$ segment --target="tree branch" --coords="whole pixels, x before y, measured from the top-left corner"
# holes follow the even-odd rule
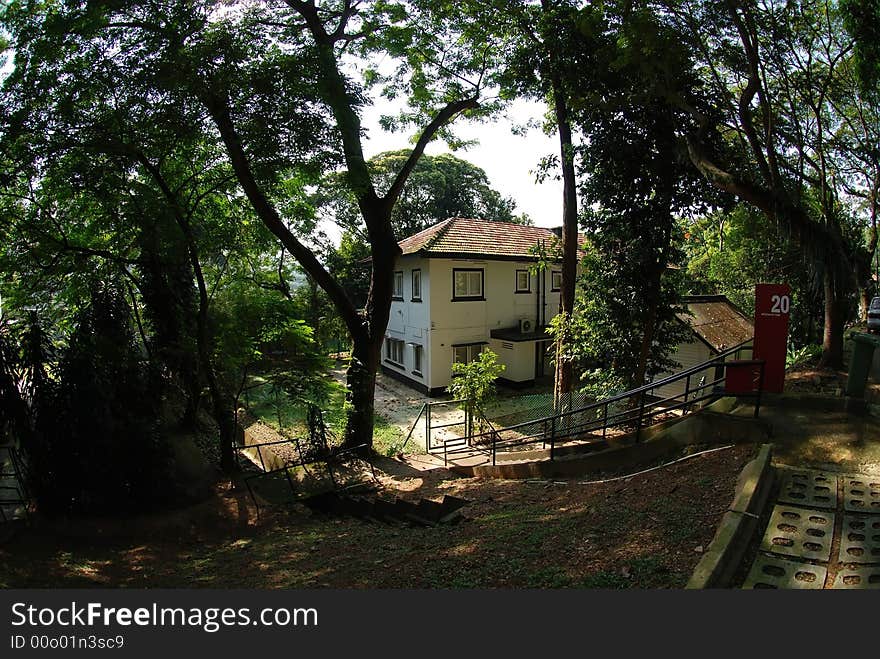
[[[317,259],[314,254],[299,241],[284,223],[274,207],[262,191],[251,170],[248,159],[235,128],[227,103],[213,92],[207,91],[204,96],[203,100],[217,127],[228,152],[233,169],[245,193],[258,216],[272,233],[280,240],[282,244],[325,291],[334,303],[352,335],[359,335],[365,331],[363,320],[342,288]]]
[[[399,197],[408,178],[428,144],[432,141],[438,131],[455,116],[469,109],[475,109],[479,107],[478,97],[475,96],[448,103],[423,130],[415,146],[382,200],[387,207],[391,207]]]

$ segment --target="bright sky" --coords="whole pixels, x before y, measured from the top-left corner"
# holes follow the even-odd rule
[[[527,213],[538,226],[552,227],[561,225],[562,211],[562,183],[558,180],[547,180],[540,184],[536,182],[535,172],[540,159],[559,152],[558,137],[545,135],[538,129],[531,129],[524,135],[514,135],[511,130],[514,124],[521,125],[532,119],[541,119],[545,111],[545,104],[518,100],[508,112],[510,118],[500,117],[493,122],[480,123],[468,122],[459,117],[453,124],[457,137],[466,140],[477,140],[479,144],[453,153],[485,170],[491,186],[504,196],[513,198],[517,205],[515,213]],[[380,152],[411,147],[410,133],[388,133],[379,126],[379,117],[393,112],[393,106],[387,102],[381,102],[366,109],[362,119],[363,126],[368,130],[368,138],[365,142],[365,156],[370,157]],[[451,151],[444,142],[437,140],[430,144],[426,152],[433,155]]]

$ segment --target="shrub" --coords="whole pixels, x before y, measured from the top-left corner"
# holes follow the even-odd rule
[[[457,363],[453,364],[452,369],[453,378],[448,388],[449,393],[455,398],[465,400],[469,407],[481,406],[495,391],[495,381],[505,369],[505,365],[499,363],[497,355],[490,350],[485,350],[474,360],[467,364]]]
[[[110,286],[93,293],[90,305],[79,314],[68,346],[61,352],[56,379],[46,384],[35,398],[35,432],[33,446],[28,450],[35,493],[41,509],[48,512],[118,512],[149,508],[165,501],[173,495],[168,486],[169,450],[159,431],[159,388],[156,374],[138,354],[129,325],[129,310],[122,296]]]

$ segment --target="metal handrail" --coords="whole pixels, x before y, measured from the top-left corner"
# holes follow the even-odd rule
[[[421,408],[419,413],[413,422],[405,439],[400,448],[400,453],[406,447],[418,423],[422,416],[425,412],[428,403],[424,403]],[[426,439],[426,445],[427,443],[427,437]]]
[[[658,381],[646,384],[637,388],[596,402],[584,407],[541,418],[507,427],[505,430],[511,430],[541,422],[582,413],[621,401],[651,390],[670,384],[702,371],[714,365],[723,365],[727,363],[722,358],[739,352],[744,349],[751,348],[741,346],[718,355],[714,358],[691,368]],[[723,381],[720,379],[702,386],[703,389]],[[762,362],[762,360],[752,360]]]
[[[755,418],[759,415],[764,376],[764,360],[727,361],[727,357],[738,355],[743,351],[753,351],[753,347],[746,342],[719,354],[707,361],[662,379],[602,400],[581,408],[509,426],[504,431],[515,431],[538,425],[551,427],[550,448],[550,459],[554,457],[556,438],[569,438],[577,434],[584,434],[589,426],[595,425],[590,432],[602,429],[603,440],[606,435],[607,428],[634,422],[637,441],[644,421],[662,413],[688,408],[693,404],[719,396],[717,386],[725,381],[726,376],[719,377],[708,383],[703,382],[694,389],[690,389],[690,377],[712,367],[759,367],[758,389],[752,395],[756,395]],[[497,448],[499,444],[510,447],[533,443],[544,437],[546,445],[546,430],[510,440],[500,439],[500,433],[490,424],[491,432],[470,436],[470,440],[489,435],[492,443],[492,465],[496,463]],[[687,379],[684,393],[661,400],[660,404],[672,402],[683,396],[685,400],[658,410],[656,402],[650,404],[646,411],[646,394],[651,391]],[[580,422],[568,428],[565,434],[557,436],[557,421],[571,418],[575,415],[582,415],[603,408],[603,417],[586,423]],[[609,405],[639,396],[639,406],[608,414]]]

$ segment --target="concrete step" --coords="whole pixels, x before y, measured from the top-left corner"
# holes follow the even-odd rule
[[[363,497],[357,497],[331,492],[327,492],[307,498],[302,502],[315,513],[333,516],[349,516],[369,521],[395,525],[426,526],[435,526],[442,524],[455,523],[464,518],[459,510],[470,502],[464,499],[446,494],[441,502],[425,499],[415,503],[398,498],[392,501],[377,497],[373,500]]]

